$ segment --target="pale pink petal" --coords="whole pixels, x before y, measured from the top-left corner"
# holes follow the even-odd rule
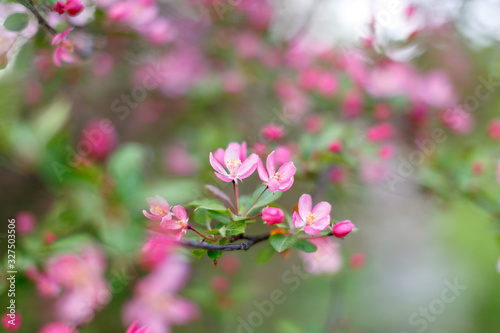
[[[161,222],[160,225],[164,230],[176,230],[181,228],[181,227],[177,221],[177,220],[171,218],[163,217]]]
[[[279,189],[280,185],[280,183],[274,178],[270,178],[267,184],[268,187],[270,191],[274,191],[273,192]]]
[[[283,181],[287,180],[291,178],[295,175],[296,171],[296,167],[295,167],[293,162],[288,162],[284,164],[279,168],[278,173],[280,174],[281,178]]]
[[[307,214],[311,212],[312,204],[312,199],[310,195],[308,194],[303,194],[299,199],[298,206],[300,217],[304,220],[306,220]]]
[[[220,164],[224,164],[224,157],[225,153],[224,149],[220,148],[219,148],[215,151],[214,156],[215,158]]]
[[[163,218],[161,216],[153,215],[149,214],[147,211],[143,210],[143,213],[146,218],[153,220],[159,220]]]
[[[266,162],[266,166],[268,173],[270,177],[273,177],[276,172],[275,167],[275,151],[272,151],[268,156]]]
[[[328,203],[324,201],[319,203],[313,208],[312,213],[318,215],[318,218],[321,218],[325,216],[330,214],[331,209],[331,205]]]
[[[257,155],[253,153],[241,164],[238,170],[238,178],[240,179],[244,179],[248,177],[254,172],[257,167],[258,162],[259,158],[258,155]]]
[[[257,169],[258,171],[259,177],[263,182],[267,182],[269,178],[269,177],[268,173],[264,167],[264,166],[261,160],[259,158],[258,163]]]
[[[235,143],[230,143],[225,151],[224,160],[225,164],[229,171],[229,164],[231,160],[236,161],[240,156],[240,148],[239,144]]]
[[[304,232],[309,235],[314,235],[320,232],[322,230],[319,230],[315,228],[314,229],[314,225],[306,225],[304,228]]]
[[[221,180],[225,182],[232,182],[233,180],[233,178],[228,177],[224,175],[220,174],[216,172],[213,173]]]
[[[227,174],[227,172],[223,167],[217,160],[213,155],[214,154],[210,153],[209,158],[210,163],[213,168],[219,173],[224,174],[222,175]]]
[[[302,220],[298,213],[295,211],[294,211],[292,216],[292,220],[295,227],[296,228],[300,228],[304,226],[305,224],[304,220]]]
[[[177,297],[172,299],[171,303],[165,310],[167,311],[169,319],[174,323],[180,325],[185,324],[194,319],[199,315],[198,307],[193,303],[185,299]]]
[[[240,147],[240,159],[242,162],[246,159],[247,149],[247,144],[246,142],[242,142],[241,146]]]
[[[279,189],[281,191],[288,191],[286,190],[290,189],[294,182],[294,177],[291,177],[288,182],[281,182]]]
[[[177,205],[173,207],[173,212],[178,220],[185,221],[187,220],[187,215],[186,211],[184,207],[179,205]]]
[[[328,215],[323,217],[315,219],[314,223],[310,226],[314,229],[319,231],[323,231],[324,230],[330,226],[330,215]]]

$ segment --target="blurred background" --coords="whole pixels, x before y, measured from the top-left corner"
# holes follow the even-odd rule
[[[500,130],[499,66],[500,2],[493,0],[458,1],[236,0],[86,0],[78,16],[58,15],[50,1],[29,2],[58,33],[73,27],[66,39],[72,44],[50,44],[55,34],[45,27],[21,3],[0,1],[0,224],[0,254],[7,268],[7,219],[16,218],[16,305],[23,322],[17,332],[72,332],[47,328],[52,322],[71,326],[78,332],[124,332],[136,316],[153,328],[153,332],[395,332],[497,332],[500,294],[499,260],[500,218],[498,169]],[[333,220],[351,220],[358,229],[344,239],[324,241],[313,255],[293,249],[271,256],[267,244],[259,244],[247,251],[224,253],[216,267],[207,256],[197,259],[189,249],[180,249],[176,261],[169,260],[169,249],[151,250],[151,231],[142,210],[149,208],[144,198],[161,195],[173,206],[209,196],[203,185],[215,185],[231,196],[233,188],[215,178],[207,156],[230,142],[244,142],[262,158],[275,149],[279,165],[291,159],[297,167],[294,186],[278,200],[290,213],[302,193],[312,193],[314,202],[330,201]],[[159,299],[143,285],[157,285],[160,294],[163,278],[182,282]],[[0,305],[9,304],[6,268],[0,271]],[[256,174],[242,183],[240,193],[252,193],[259,182]],[[72,59],[58,66],[54,52],[62,45]],[[246,232],[259,235],[271,229],[259,221]],[[14,27],[6,21],[17,12],[28,18]]]

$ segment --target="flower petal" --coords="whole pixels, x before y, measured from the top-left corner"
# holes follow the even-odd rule
[[[276,172],[275,167],[276,164],[275,159],[275,151],[272,151],[268,156],[266,160],[266,166],[268,173],[270,177],[273,177]]]
[[[304,232],[309,235],[314,235],[320,232],[322,230],[318,230],[313,227],[313,225],[306,225],[304,228]]]
[[[187,215],[186,211],[184,207],[179,205],[177,205],[172,208],[173,212],[178,220],[185,221],[187,220]]]
[[[295,227],[296,228],[300,228],[304,226],[305,224],[304,220],[302,220],[298,213],[295,211],[294,211],[292,216],[292,220]]]
[[[225,151],[224,159],[224,163],[229,171],[229,165],[230,159],[234,161],[240,157],[240,147],[238,143],[230,143]]]
[[[239,179],[243,179],[247,178],[254,172],[257,167],[258,161],[259,159],[258,155],[257,155],[253,153],[242,163],[238,170],[238,177]]]
[[[233,180],[233,178],[231,178],[216,172],[213,173],[221,180],[225,182],[232,182]]]
[[[264,167],[263,163],[262,162],[259,157],[257,169],[258,171],[259,177],[263,182],[267,182],[269,178],[269,177],[268,173]]]
[[[283,191],[288,191],[286,190],[290,189],[294,182],[294,177],[291,177],[289,181],[287,182],[281,182],[280,185],[279,190],[285,192]]]
[[[166,230],[176,230],[181,228],[181,227],[177,221],[177,220],[171,218],[171,215],[169,219],[169,217],[165,216],[162,220],[160,224],[161,227]]]
[[[267,184],[269,190],[273,192],[279,189],[280,185],[280,183],[274,178],[270,178]]]
[[[246,159],[247,149],[247,144],[246,142],[242,142],[241,146],[240,147],[240,157],[239,157],[242,162]]]
[[[310,195],[308,194],[304,194],[299,198],[298,207],[299,213],[301,218],[306,221],[306,217],[309,212],[311,212],[312,204],[312,199]]]
[[[325,216],[330,214],[331,210],[331,205],[327,202],[324,201],[319,203],[312,209],[312,213],[318,215],[318,218],[321,218]]]
[[[227,174],[227,172],[224,168],[217,160],[213,155],[211,152],[209,156],[209,161],[212,167],[218,172],[224,175],[225,174]]]
[[[320,231],[322,231],[326,229],[330,226],[330,215],[328,215],[321,218],[317,218],[311,226],[314,229]]]
[[[160,216],[152,215],[147,212],[148,211],[143,210],[143,213],[146,218],[153,220],[159,220],[163,218]]]
[[[215,151],[214,156],[215,158],[219,163],[224,164],[224,157],[225,153],[224,149],[220,148],[219,148]]]
[[[287,180],[291,178],[295,175],[296,171],[296,166],[295,168],[293,161],[292,163],[291,161],[284,164],[279,168],[278,172],[280,175],[282,180]]]

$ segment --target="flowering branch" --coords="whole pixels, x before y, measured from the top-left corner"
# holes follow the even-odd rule
[[[258,236],[249,236],[242,234],[234,237],[229,240],[233,242],[240,239],[246,239],[247,241],[235,244],[223,244],[225,245],[217,244],[210,244],[193,240],[188,240],[184,239],[177,241],[180,245],[193,248],[209,250],[210,251],[226,251],[247,250],[254,245],[260,242],[269,238],[270,233]]]
[[[38,11],[34,5],[31,1],[19,0],[14,0],[18,3],[25,7],[37,18],[38,22],[49,34],[54,35],[58,32],[55,29],[51,27],[42,15]]]

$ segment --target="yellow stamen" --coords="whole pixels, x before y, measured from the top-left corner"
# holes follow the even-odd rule
[[[313,214],[310,212],[309,212],[306,217],[306,225],[310,225],[313,224],[315,220],[318,216],[317,214]]]

